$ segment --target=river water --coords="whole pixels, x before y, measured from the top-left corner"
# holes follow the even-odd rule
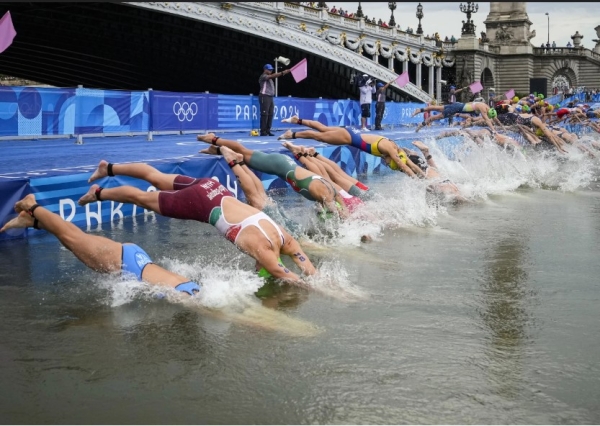
[[[89,230],[122,241],[135,241],[159,263],[203,282],[203,293],[192,300],[170,293],[158,299],[156,289],[97,275],[84,267],[50,235],[0,243],[0,418],[3,423],[181,423],[246,424],[461,423],[596,424],[600,422],[600,308],[600,261],[600,186],[596,180],[598,163],[573,149],[567,161],[548,153],[510,153],[490,145],[479,149],[469,141],[456,147],[425,139],[444,175],[450,177],[473,202],[456,206],[427,201],[424,184],[395,174],[368,177],[367,183],[379,194],[366,204],[369,217],[342,225],[331,233],[312,233],[314,242],[306,250],[322,272],[310,291],[264,284],[251,273],[253,262],[206,225],[147,215]],[[311,228],[311,205],[293,193],[276,196],[290,215]],[[359,243],[364,232],[375,237],[371,243]]]

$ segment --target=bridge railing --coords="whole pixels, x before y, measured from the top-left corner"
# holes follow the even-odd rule
[[[600,54],[597,53],[589,49],[569,47],[552,47],[546,48],[538,47],[534,47],[533,50],[534,55],[551,55],[574,56],[586,56],[600,61]]]
[[[80,88],[44,88],[20,87],[0,87],[0,139],[19,139],[51,137],[72,137],[118,135],[148,134],[149,139],[156,133],[179,133],[213,131],[247,131],[260,128],[260,114],[258,96],[248,95],[227,95],[207,93],[186,93],[153,91],[123,91]],[[295,115],[319,121],[324,124],[334,126],[358,125],[360,121],[360,106],[357,100],[338,100],[277,97],[274,101],[274,122],[277,127],[282,119]],[[389,103],[382,124],[393,126],[419,122],[411,117],[414,109],[425,105],[421,103]],[[375,113],[373,102],[372,118]]]

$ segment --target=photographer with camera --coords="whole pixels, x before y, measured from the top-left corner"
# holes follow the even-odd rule
[[[360,100],[361,112],[361,131],[370,131],[367,127],[367,120],[371,115],[371,110],[372,96],[376,91],[375,85],[375,81],[368,76],[367,74],[363,74],[361,79],[359,81]]]

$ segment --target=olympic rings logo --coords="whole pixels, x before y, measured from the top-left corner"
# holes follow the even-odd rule
[[[178,101],[173,104],[173,111],[176,116],[180,122],[186,121],[191,122],[196,114],[198,113],[198,105],[194,102],[189,103],[187,102],[180,103]]]

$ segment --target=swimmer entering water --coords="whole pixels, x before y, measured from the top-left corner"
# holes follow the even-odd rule
[[[305,275],[312,275],[316,273],[316,269],[295,239],[263,212],[238,200],[233,194],[217,181],[209,178],[193,178],[188,176],[173,174],[166,174],[147,164],[142,163],[114,164],[102,160],[90,178],[89,182],[108,176],[123,175],[145,180],[160,190],[147,192],[131,186],[123,186],[105,189],[95,184],[78,202],[81,206],[98,201],[114,201],[134,204],[164,216],[184,220],[193,220],[213,225],[227,239],[242,251],[257,260],[256,269],[265,268],[273,277],[304,287],[305,283],[293,272],[284,265],[279,258],[281,254],[289,255]],[[232,159],[229,164],[232,168],[241,166],[237,160]]]
[[[424,177],[423,172],[410,161],[403,149],[398,147],[395,143],[386,137],[374,134],[367,134],[360,131],[362,130],[352,126],[342,127],[331,127],[314,120],[301,119],[296,116],[289,118],[282,121],[294,124],[304,125],[316,131],[309,130],[297,131],[295,132],[288,130],[281,136],[277,139],[311,139],[333,145],[350,145],[369,154],[382,158],[383,162],[393,170],[401,171],[412,177],[418,176]]]
[[[153,263],[147,253],[140,247],[131,243],[119,243],[107,238],[86,233],[73,224],[64,220],[58,215],[37,204],[35,196],[31,193],[15,204],[15,210],[20,214],[0,228],[0,233],[10,229],[32,227],[36,229],[43,229],[57,237],[63,246],[73,253],[79,260],[92,270],[102,273],[110,273],[121,272],[125,275],[132,274],[140,281],[157,286],[171,287],[179,291],[193,295],[201,290],[201,286],[185,277],[167,270]]]

